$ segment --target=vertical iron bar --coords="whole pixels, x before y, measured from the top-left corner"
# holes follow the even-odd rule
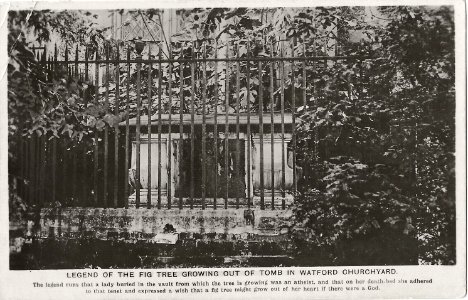
[[[46,80],[50,79],[47,77],[48,73],[47,71],[48,71],[47,53],[47,48],[48,47],[44,46],[44,50],[42,55],[41,60],[45,69]]]
[[[213,209],[217,209],[218,177],[218,150],[219,152],[218,143],[218,120],[217,122],[218,114],[218,63],[219,62],[215,61],[214,68],[214,79],[215,83],[214,98],[215,105],[214,106],[214,146],[215,166],[214,189]],[[215,41],[215,50],[214,54],[215,60],[217,57],[218,47]]]
[[[364,84],[363,77],[363,62],[361,59],[359,62],[359,76],[358,95],[359,99],[363,99],[363,82]]]
[[[18,195],[22,198],[24,199],[24,193],[23,195],[24,187],[24,167],[25,163],[24,150],[24,145],[23,138],[21,134],[22,130],[20,129],[19,128],[18,135],[18,147],[19,151],[18,160],[19,168],[18,179],[19,177],[18,184]]]
[[[46,66],[46,77],[47,81],[51,81],[52,80],[51,63],[51,57],[49,56],[47,56],[46,61],[47,61]],[[43,54],[46,55],[46,54],[47,53]]]
[[[206,185],[206,97],[207,91],[206,87],[207,83],[206,78],[206,60],[203,63],[203,71],[202,76],[203,80],[202,85],[203,85],[202,90],[202,158],[201,162],[202,168],[202,184],[201,188],[202,194],[202,209],[205,209]],[[207,44],[203,43],[203,58],[206,59],[206,45]]]
[[[280,89],[281,95],[280,103],[281,109],[281,144],[282,148],[281,155],[282,155],[281,162],[282,171],[281,184],[282,208],[284,211],[285,207],[285,140],[284,136],[285,132],[284,117],[284,91],[285,63],[283,59],[280,61],[281,66],[280,73],[281,79],[280,83],[282,88]],[[283,46],[285,45],[281,41],[280,48],[281,46],[280,52],[281,58],[284,58]]]
[[[79,49],[77,44],[75,52],[75,57],[74,72],[74,76],[77,81],[79,78],[78,62],[79,58]]]
[[[39,143],[40,148],[41,148],[39,156],[40,156],[39,163],[40,161],[39,174],[39,187],[40,185],[39,192],[40,190],[39,199],[39,203],[42,205],[44,202],[44,194],[45,190],[44,186],[45,184],[44,180],[45,176],[45,172],[46,164],[45,166],[46,161],[45,142],[45,136],[46,135],[42,134]]]
[[[23,178],[23,169],[24,163],[23,150],[23,146],[21,132],[21,128],[19,128],[17,134],[17,146],[16,150],[18,151],[17,164],[17,174],[16,172],[17,178],[17,195],[21,198],[23,198],[22,190],[23,184],[22,186]]]
[[[35,141],[36,150],[34,154],[35,166],[34,170],[34,174],[35,182],[34,180],[35,192],[34,194],[35,198],[35,203],[39,205],[40,197],[40,167],[41,163],[40,153],[41,155],[40,146],[40,138],[38,134],[36,134]]]
[[[67,195],[68,190],[67,188],[68,180],[70,176],[67,173],[67,160],[68,162],[67,155],[68,154],[67,147],[68,147],[67,142],[63,137],[60,141],[61,146],[62,150],[62,155],[61,159],[62,165],[62,173],[60,177],[61,181],[60,183],[62,192],[61,197],[63,198],[60,200],[65,202],[66,204],[66,199],[67,199],[69,195]]]
[[[67,78],[65,79],[69,80],[70,78],[70,72],[68,62],[69,62],[68,57],[68,45],[65,46],[64,55],[64,64],[62,65],[65,69],[66,67],[67,74]]]
[[[20,196],[27,202],[27,196],[28,196],[27,192],[27,188],[28,160],[28,144],[26,139],[25,136],[21,135],[20,136],[21,140],[22,138],[22,154],[21,158],[22,164],[21,175],[21,192]]]
[[[41,137],[38,135],[36,139],[37,149],[37,155],[36,153],[37,158],[36,173],[35,172],[36,180],[36,194],[35,192],[36,198],[36,203],[40,205],[41,185],[41,170],[42,160],[43,160],[41,156],[42,152],[41,147]]]
[[[21,129],[18,130],[17,143],[18,156],[17,163],[17,171],[18,169],[17,178],[18,178],[17,183],[17,193],[21,199],[22,197],[23,199],[22,191],[23,171],[24,162],[23,155],[23,146],[21,133]]]
[[[181,61],[179,67],[180,68],[179,73],[180,71],[179,77],[180,81],[179,100],[179,107],[180,105],[179,112],[180,117],[179,128],[179,167],[179,209],[183,209],[183,197],[182,192],[183,186],[182,188],[183,181],[182,183],[183,175],[183,166],[182,162],[184,141],[183,138],[183,120],[184,98],[184,77],[183,72],[184,66]],[[183,54],[184,48],[182,43],[179,58],[183,59]]]
[[[23,196],[28,203],[30,202],[29,195],[29,190],[30,186],[29,181],[29,172],[30,164],[31,164],[29,155],[30,149],[29,137],[25,136],[24,137],[24,152],[23,156],[25,160],[25,161],[23,169],[23,186],[22,190],[23,192]]]
[[[271,144],[271,199],[271,208],[274,209],[275,192],[274,183],[275,185],[274,178],[274,174],[275,170],[274,165],[274,63],[275,63],[272,59],[270,62],[270,117],[270,122]],[[270,57],[273,58],[273,54],[274,50],[273,46],[273,42],[271,40],[270,45]]]
[[[226,61],[225,92],[225,147],[224,151],[225,159],[225,183],[226,187],[225,194],[225,204],[224,206],[226,210],[228,206],[229,188],[229,92],[229,75],[230,77],[229,70],[229,61]],[[226,58],[229,58],[229,41],[227,41],[226,46]]]
[[[295,195],[297,190],[296,180],[296,136],[295,129],[296,131],[295,124],[296,105],[295,103],[296,99],[295,90],[295,62],[293,59],[291,62],[291,75],[292,101],[291,105],[292,123],[292,151],[293,159],[292,163],[293,169],[293,195]],[[294,54],[295,46],[293,41],[291,49],[291,57],[295,58],[294,57]]]
[[[41,140],[42,140],[41,136],[37,135],[36,138],[36,152],[35,156],[36,158],[35,177],[36,181],[35,182],[36,189],[35,193],[36,201],[37,204],[40,204],[41,188],[41,167],[43,158],[42,157]]]
[[[46,182],[46,178],[49,178],[48,170],[49,170],[47,165],[48,165],[50,161],[50,157],[49,153],[50,151],[50,147],[46,135],[43,135],[44,141],[43,139],[44,145],[44,153],[43,164],[41,172],[42,182],[42,186],[41,203],[44,204],[46,200],[49,201],[48,188],[45,187],[49,184]]]
[[[108,167],[109,135],[109,130],[107,125],[105,125],[104,130],[104,164],[103,168],[104,173],[103,176],[104,182],[103,187],[104,207],[108,207]],[[109,44],[106,47],[106,74],[105,78],[106,82],[105,103],[105,110],[106,114],[108,113],[109,103],[109,48]]]
[[[259,104],[259,133],[260,141],[259,139],[260,153],[260,206],[261,210],[265,210],[264,199],[264,147],[263,140],[264,136],[263,115],[263,86],[262,61],[258,61],[259,90],[258,94]]]
[[[26,183],[28,163],[28,155],[27,157],[28,149],[28,144],[26,140],[25,141],[25,137],[20,134],[21,144],[22,153],[20,157],[21,157],[21,192],[20,196],[24,199],[27,200],[27,188]]]
[[[167,151],[168,163],[167,174],[168,172],[167,179],[167,205],[168,209],[171,209],[172,185],[172,127],[172,70],[173,64],[171,61],[168,65],[169,70],[168,79],[168,111],[169,115],[168,126],[168,134]],[[172,59],[172,45],[173,44],[169,43],[169,49],[168,47],[169,54],[169,58]]]
[[[29,180],[29,199],[30,203],[34,203],[36,202],[35,195],[35,175],[34,177],[35,171],[36,161],[34,155],[36,151],[35,150],[35,134],[33,134],[29,139],[30,147],[30,151],[29,155],[30,159]]]
[[[240,166],[240,98],[240,63],[238,60],[236,63],[236,163],[232,166],[236,169],[235,176],[238,181],[240,176],[239,170]],[[236,209],[240,208],[239,207],[239,195],[236,190]],[[239,58],[239,43],[237,43],[236,48],[236,58]]]
[[[62,221],[61,216],[62,215],[58,214],[58,227],[57,234],[60,238],[62,229],[61,227]],[[57,140],[59,148],[61,144],[60,142],[62,142],[62,146],[64,141],[63,139],[61,140]],[[59,203],[63,205],[65,203],[64,199],[59,199]],[[62,180],[62,185],[64,185],[63,182],[63,177]]]
[[[52,203],[55,203],[56,201],[56,190],[57,186],[56,181],[56,157],[57,141],[55,137],[53,135],[52,138]],[[30,161],[29,164],[31,163]]]
[[[116,208],[118,205],[118,189],[119,179],[118,181],[119,173],[119,138],[120,132],[119,127],[116,121],[114,128],[115,139],[114,140],[114,184],[113,182],[114,188],[114,207]],[[116,73],[115,75],[116,93],[114,106],[114,113],[117,117],[119,115],[120,97],[120,67],[119,63],[115,63],[115,69]],[[117,44],[116,55],[117,60],[121,59],[120,58],[119,47]]]
[[[159,47],[159,52],[158,57],[159,61],[158,66],[158,118],[158,209],[162,208],[161,207],[161,176],[162,172],[161,167],[162,169],[161,158],[161,142],[162,124],[161,120],[162,110],[161,102],[162,92],[162,66],[161,62],[162,58],[162,44],[160,44]]]
[[[190,208],[193,209],[194,193],[194,163],[195,157],[194,146],[195,148],[194,141],[195,137],[194,130],[195,130],[194,125],[194,104],[195,98],[194,100],[195,94],[195,64],[193,60],[195,57],[195,40],[192,43],[192,51],[191,74],[191,121],[190,126],[191,130],[190,137],[190,158],[191,156],[190,163]]]
[[[152,168],[151,145],[152,135],[152,124],[151,120],[152,110],[152,64],[151,61],[148,65],[148,76],[147,80],[148,92],[148,118],[147,131],[148,141],[147,150],[148,155],[147,172],[148,170],[147,179],[148,184],[147,193],[147,209],[151,208],[151,186],[152,178],[151,174]],[[148,58],[151,59],[151,48],[149,45]],[[158,73],[158,77],[162,76]],[[160,89],[160,87],[157,88]],[[158,188],[159,190],[159,185]]]
[[[58,50],[56,42],[54,45],[54,59],[53,59],[55,63],[54,64],[52,67],[53,71],[52,76],[54,78],[56,78],[58,71],[57,73],[57,68],[58,64],[57,66]]]
[[[347,77],[347,81],[348,97],[350,102],[352,102],[353,100],[352,93],[352,85],[351,83],[352,77],[350,72]],[[353,106],[355,103],[353,102]]]
[[[247,92],[247,100],[246,98],[247,104],[247,136],[245,140],[247,151],[246,156],[247,154],[247,205],[249,209],[251,205],[251,196],[250,198],[251,190],[251,141],[250,106],[250,62],[247,58],[246,64],[246,70]],[[247,44],[247,57],[249,59],[250,51],[250,42],[248,39]]]
[[[40,187],[41,185],[40,192],[41,190],[40,199],[40,203],[43,204],[45,199],[45,182],[46,174],[45,176],[46,168],[46,164],[47,160],[46,155],[46,138],[44,134],[41,137],[41,162],[40,181]]]
[[[89,58],[88,59],[89,54],[89,50],[86,46],[85,55],[85,82],[88,86],[88,88],[85,89],[84,106],[87,107],[88,101],[88,97],[89,83],[88,84],[89,78],[89,64],[88,62]]]
[[[53,168],[53,185],[54,187],[53,202],[55,205],[57,194],[57,179],[56,175],[57,171],[57,138],[53,136],[53,155],[54,159]],[[54,56],[53,61],[55,62],[51,68],[52,72],[51,73],[51,78],[54,79],[57,73],[57,59],[58,53],[57,48],[57,44],[55,44],[54,47]],[[32,200],[31,198],[30,201]]]
[[[130,76],[131,66],[129,62],[130,58],[130,49],[128,46],[127,51],[127,63],[126,86],[126,106],[125,110],[126,110],[125,116],[126,121],[125,126],[125,158],[124,181],[124,194],[125,208],[128,208],[128,199],[129,195],[128,191],[129,185],[129,158],[130,152],[129,154],[130,140],[129,120],[130,98],[129,94],[130,86],[130,80],[131,80]]]
[[[51,173],[52,167],[52,143],[49,136],[45,135],[46,145],[46,154],[47,158],[46,165],[46,175],[48,179],[53,179],[52,172]],[[48,181],[46,181],[47,185],[46,191],[45,192],[45,196],[44,203],[53,201],[52,200],[52,196],[53,190],[50,185]]]
[[[88,47],[86,47],[85,54],[85,79],[86,83],[88,83],[89,77],[88,70],[89,66],[88,61],[89,51]]]
[[[84,140],[83,142],[81,171],[82,191],[81,190],[82,198],[82,203],[86,206],[90,205],[89,204],[88,197],[88,173],[87,175],[88,169],[88,165],[87,148],[87,144]]]
[[[81,186],[83,190],[81,190],[83,202],[86,205],[88,205],[88,170],[87,143],[83,140],[83,161],[81,166],[82,170],[81,179],[83,183]],[[89,86],[88,81],[89,77],[88,70],[88,47],[85,50],[85,60],[84,79],[85,83]],[[83,99],[85,109],[88,105],[88,88],[86,88],[83,93]],[[85,117],[83,117],[83,121],[85,121]]]
[[[72,198],[76,206],[76,204],[79,204],[76,201],[78,197],[77,196],[77,152],[79,148],[79,144],[75,144],[71,149],[73,151],[72,156]]]
[[[23,192],[25,194],[23,195],[27,202],[30,203],[29,194],[30,185],[29,180],[30,157],[29,156],[30,148],[29,137],[25,138],[24,145],[25,149],[24,154],[25,162],[23,175],[24,177],[24,188]]]
[[[94,203],[97,207],[98,203],[98,173],[99,151],[99,134],[97,128],[95,128],[94,141],[94,171],[93,175],[94,191]],[[94,101],[97,106],[99,103],[98,97],[99,95],[99,63],[97,62],[99,58],[99,49],[96,49],[96,53],[95,76],[95,97]]]
[[[73,196],[74,200],[77,200],[81,197],[78,197],[77,186],[77,152],[79,148],[75,147],[73,155],[73,173],[74,177],[73,182]],[[75,54],[74,72],[73,76],[76,81],[80,80],[79,79],[79,71],[78,66],[79,54],[79,50],[78,45],[76,45]],[[79,205],[77,201],[76,203],[78,205]]]
[[[141,62],[142,58],[141,53],[137,53],[137,58],[138,62],[137,63],[137,114],[135,143],[136,145],[136,176],[135,180],[136,186],[136,208],[139,208],[140,204],[140,140],[141,118]]]

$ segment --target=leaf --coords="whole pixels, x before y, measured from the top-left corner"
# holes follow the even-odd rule
[[[380,226],[377,220],[372,220],[371,224],[377,229],[381,228],[380,227]]]
[[[105,125],[104,121],[100,120],[99,119],[96,123],[96,128],[101,131],[106,125]]]
[[[241,57],[246,55],[247,53],[247,49],[245,45],[241,45],[239,48],[239,56]]]

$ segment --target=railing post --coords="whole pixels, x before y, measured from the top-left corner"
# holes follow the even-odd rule
[[[151,177],[152,167],[151,147],[152,141],[152,124],[151,120],[152,110],[152,70],[152,65],[150,62],[148,65],[148,76],[147,81],[148,95],[148,112],[147,135],[148,139],[147,150],[147,155],[148,155],[147,159],[148,163],[147,172],[147,180],[148,184],[147,193],[147,208],[150,209],[151,207],[151,189],[152,175]],[[148,57],[151,58],[151,48],[149,46]],[[162,75],[158,74],[159,78]],[[159,185],[158,188],[159,190]]]
[[[173,61],[168,64],[169,71],[168,78],[168,104],[169,102],[168,109],[169,116],[168,127],[168,136],[167,149],[168,156],[167,179],[167,208],[171,210],[172,184],[172,81]],[[172,44],[169,40],[169,45],[168,50],[169,54],[169,58],[172,59]]]
[[[181,159],[183,154],[184,139],[183,141],[183,121],[184,99],[184,76],[183,74],[184,64],[181,62],[179,66],[180,70],[179,71],[180,86],[179,91],[179,115],[180,119],[179,126],[179,144],[178,148],[179,154],[179,209],[183,208],[182,184],[183,165],[182,167]],[[184,48],[182,43],[180,53],[180,57],[183,58],[183,54]]]
[[[195,41],[193,41],[192,44],[191,69],[191,94],[190,111],[191,115],[190,132],[190,208],[193,209],[194,199],[194,166],[195,154],[194,150],[195,145],[194,144],[195,134],[194,119],[195,109],[194,105],[195,99],[195,61],[194,63],[195,55]]]
[[[225,97],[225,143],[224,156],[225,186],[226,190],[225,191],[225,200],[224,207],[226,210],[228,206],[229,188],[229,133],[229,94],[230,94],[229,79],[230,74],[229,69],[230,65],[228,59],[226,62]],[[227,41],[226,46],[226,58],[229,58],[229,41]]]
[[[202,159],[201,163],[202,167],[202,183],[201,187],[202,195],[202,209],[205,209],[206,185],[206,103],[207,91],[206,84],[207,86],[206,75],[206,60],[203,63],[203,68],[202,79],[203,77],[202,86],[203,84],[202,91]],[[206,46],[203,42],[203,58],[206,59]]]
[[[249,61],[250,55],[250,40],[247,40],[247,55],[246,68],[247,94],[246,98],[247,106],[247,137],[245,140],[247,151],[246,155],[247,157],[247,196],[246,194],[247,200],[247,205],[249,209],[251,205],[251,139],[250,108],[251,110],[250,103],[250,59]]]
[[[213,209],[217,209],[218,175],[218,150],[219,152],[218,143],[218,120],[217,122],[218,116],[218,87],[219,89],[218,82],[218,63],[219,62],[215,61],[214,70],[214,79],[215,83],[214,96],[215,105],[214,106],[214,145],[215,167],[214,186],[214,190]],[[215,59],[217,58],[218,48],[217,42],[215,43],[214,54]]]
[[[274,186],[275,182],[274,177],[275,179],[274,172],[275,172],[274,165],[274,110],[275,106],[274,99],[274,66],[275,62],[272,59],[270,63],[270,127],[271,143],[270,147],[271,155],[271,166],[270,164],[271,170],[271,209],[275,209],[275,188]],[[270,41],[270,59],[273,58],[274,50],[273,41]]]
[[[158,59],[159,60],[158,65],[158,137],[157,135],[158,141],[158,191],[157,208],[161,210],[161,197],[162,195],[161,190],[162,182],[161,178],[162,170],[162,165],[161,161],[162,157],[161,141],[162,135],[161,137],[162,127],[162,88],[162,53],[163,49],[162,48],[162,44],[159,44]]]
[[[106,123],[104,129],[104,163],[103,167],[104,171],[103,178],[104,179],[103,190],[104,190],[103,194],[104,200],[103,198],[104,207],[107,208],[108,206],[108,177],[109,171],[108,173],[109,159],[109,129]],[[106,115],[109,111],[109,78],[110,80],[109,71],[109,46],[107,43],[105,52],[106,58],[105,71],[106,69],[105,84],[105,109]]]
[[[136,176],[135,180],[136,196],[136,208],[139,208],[140,204],[140,137],[141,115],[141,69],[142,61],[141,63],[142,58],[141,54],[144,48],[144,44],[141,40],[136,42],[137,60],[137,112],[136,135],[136,139],[135,137],[136,143]]]
[[[293,159],[292,163],[293,173],[293,196],[295,196],[297,190],[297,186],[296,181],[297,181],[296,174],[296,149],[297,145],[296,136],[296,118],[295,120],[296,113],[296,109],[295,80],[296,82],[295,75],[295,62],[293,59],[291,62],[291,86],[292,90],[291,92],[292,96],[291,103],[292,127],[292,151]],[[294,59],[295,44],[293,40],[291,47],[291,55]]]
[[[283,49],[284,43],[282,40],[280,43],[280,55],[282,59],[280,63],[281,68],[279,73],[281,77],[280,80],[280,98],[281,120],[281,150],[282,148],[281,155],[281,186],[282,209],[285,210],[285,171],[286,173],[285,164],[285,140],[284,136],[285,134],[284,115],[285,103],[284,105],[285,98],[284,100],[285,70],[284,51]]]
[[[238,181],[240,176],[239,168],[241,164],[240,161],[240,63],[237,59],[236,66],[236,109],[235,107],[236,115],[236,156],[235,154],[236,161],[233,167],[235,170],[235,180]],[[236,197],[236,209],[240,208],[239,207],[239,195],[238,191],[235,191]],[[236,58],[239,59],[239,42],[237,42],[236,47]]]
[[[125,208],[129,209],[128,208],[129,202],[128,196],[129,198],[128,186],[129,188],[129,173],[128,175],[129,167],[129,162],[130,150],[129,152],[130,142],[129,118],[130,102],[130,98],[129,94],[130,86],[130,74],[131,66],[129,62],[130,58],[130,47],[127,47],[127,73],[126,96],[126,106],[125,111],[126,109],[125,128],[125,158],[124,181],[124,190]]]
[[[260,154],[259,152],[260,160],[260,209],[263,210],[265,209],[264,196],[264,144],[263,146],[264,138],[263,113],[263,80],[262,61],[259,61],[258,63],[259,89],[258,93],[259,103],[259,138],[260,138],[259,142]]]
[[[119,138],[120,132],[118,123],[116,121],[114,128],[115,137],[114,142],[114,201],[114,207],[118,207],[118,193],[119,187],[118,189],[119,179],[118,181],[119,173]],[[120,98],[120,64],[117,62],[115,65],[115,75],[116,85],[115,100],[114,107],[115,105],[114,113],[116,116],[119,114]],[[119,47],[117,44],[116,54],[115,56],[118,61],[120,58]]]
[[[98,205],[98,178],[99,146],[99,133],[96,127],[94,134],[94,161],[93,178],[94,200],[94,205]],[[99,49],[96,49],[95,78],[95,97],[94,102],[97,106],[99,103],[98,96],[99,98],[99,63],[97,62],[99,58]]]

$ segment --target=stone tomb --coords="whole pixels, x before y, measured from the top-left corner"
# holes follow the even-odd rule
[[[157,114],[151,116],[151,131],[148,135],[148,116],[141,116],[140,124],[140,205],[146,205],[148,189],[151,190],[151,204],[156,206],[159,192],[162,206],[167,206],[168,196],[170,192],[172,207],[177,207],[181,196],[185,207],[189,204],[189,198],[192,193],[195,207],[200,205],[202,178],[202,115],[194,115],[193,122],[190,114],[182,115],[183,135],[179,133],[181,121],[179,114],[162,114],[159,123]],[[259,116],[251,113],[250,120],[251,135],[250,144],[247,135],[247,114],[239,114],[239,139],[237,139],[237,114],[228,115],[221,114],[217,115],[217,145],[215,145],[214,132],[215,122],[214,115],[205,116],[205,129],[206,148],[204,164],[206,169],[205,194],[207,207],[212,206],[215,196],[219,207],[223,206],[227,188],[229,206],[235,205],[237,197],[244,208],[247,203],[248,181],[250,181],[250,190],[251,206],[256,207],[260,206],[260,151]],[[284,113],[284,143],[281,132],[281,114],[274,114],[273,119],[274,128],[273,139],[270,132],[271,114],[263,114],[263,165],[265,206],[271,206],[271,191],[274,186],[275,204],[280,209],[283,198],[288,206],[292,203],[293,170],[292,166],[293,154],[290,145],[292,137],[292,117],[290,113]],[[135,130],[137,122],[135,118],[129,120],[131,134],[131,163],[129,175],[132,186],[135,187],[137,151]],[[284,149],[285,179],[285,197],[282,197],[282,155]],[[135,205],[136,193],[135,188],[129,198],[130,206]],[[225,132],[227,122],[229,130],[227,152],[225,148]],[[193,165],[193,191],[191,190],[192,154],[194,158]],[[192,149],[191,130],[192,122],[194,130],[193,152]],[[148,172],[151,168],[151,182],[148,181]],[[248,147],[250,147],[250,166],[248,162]],[[151,167],[148,163],[150,144]],[[226,152],[228,157],[228,167],[225,166]],[[272,181],[272,168],[274,172],[274,180]],[[272,166],[272,146],[274,162]],[[250,178],[247,174],[250,167]],[[123,121],[120,126],[126,126]],[[216,168],[216,154],[218,163]],[[160,162],[160,171],[157,169]],[[226,184],[226,171],[228,175]],[[169,123],[171,130],[169,135]],[[157,132],[161,127],[161,133]]]

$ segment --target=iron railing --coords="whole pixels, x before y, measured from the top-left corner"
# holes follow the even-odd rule
[[[84,111],[88,111],[87,116],[75,117],[74,122],[87,129],[82,139],[35,133],[29,136],[18,136],[18,194],[25,199],[40,206],[58,202],[66,206],[122,207],[192,208],[249,207],[286,209],[296,192],[298,180],[296,127],[298,107],[312,104],[326,84],[321,76],[338,64],[353,68],[362,61],[362,57],[340,56],[316,45],[298,45],[292,42],[252,43],[245,41],[234,44],[226,43],[222,46],[197,41],[192,43],[174,44],[168,50],[161,44],[155,49],[138,44],[121,51],[118,46],[81,51],[77,46],[74,59],[70,59],[67,48],[61,61],[56,46],[53,57],[47,57],[47,50],[43,51],[40,60],[47,81],[61,80],[78,85]],[[334,91],[344,92],[350,100],[362,84],[362,74],[351,78],[334,79]],[[169,58],[162,58],[163,51],[169,52]],[[95,119],[88,112],[95,109]]]

